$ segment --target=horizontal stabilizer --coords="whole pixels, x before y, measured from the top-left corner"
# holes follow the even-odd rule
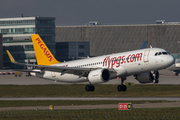
[[[13,69],[13,71],[22,72],[30,72],[37,73],[41,73],[41,71],[39,70],[27,69]]]

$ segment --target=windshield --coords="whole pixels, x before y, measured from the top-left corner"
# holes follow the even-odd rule
[[[164,55],[168,55],[168,53],[166,52],[157,52],[156,51],[155,56]]]

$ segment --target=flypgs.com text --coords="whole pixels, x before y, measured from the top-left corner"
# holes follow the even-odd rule
[[[125,56],[122,56],[110,58],[110,56],[105,57],[103,64],[103,66],[108,66],[109,69],[111,67],[112,69],[115,64],[117,69],[119,66],[120,68],[120,64],[128,63],[132,62],[141,61],[142,57],[142,54],[144,53],[139,53],[135,54],[131,54],[127,56],[129,57],[125,58]]]

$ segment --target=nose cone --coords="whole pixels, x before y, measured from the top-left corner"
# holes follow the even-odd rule
[[[167,63],[169,66],[173,64],[174,64],[175,60],[176,59],[172,56],[170,54],[167,58]]]

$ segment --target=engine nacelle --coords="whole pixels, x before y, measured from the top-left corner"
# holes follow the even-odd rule
[[[88,75],[88,80],[89,80],[91,84],[95,84],[99,83],[108,82],[109,81],[111,77],[110,73],[108,69],[99,69],[91,71],[90,72]]]
[[[158,83],[159,76],[159,72],[157,71],[153,71],[151,72],[144,73],[138,74],[137,74],[135,79],[136,79],[141,83],[152,83],[150,82]]]

